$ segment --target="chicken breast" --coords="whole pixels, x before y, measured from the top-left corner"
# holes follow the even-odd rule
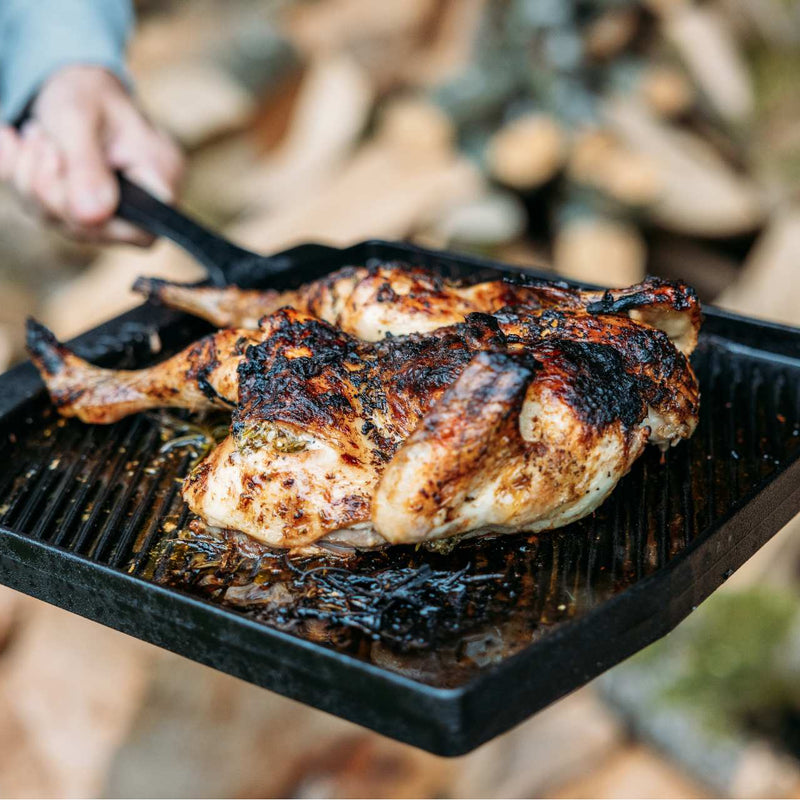
[[[273,547],[297,550],[317,543],[359,548],[426,541],[457,535],[547,529],[566,524],[592,511],[606,498],[649,441],[666,447],[692,434],[697,421],[699,390],[690,366],[664,333],[621,316],[610,324],[583,311],[507,311],[500,317],[472,314],[466,322],[428,334],[394,338],[373,344],[361,342],[318,320],[283,310],[280,325],[271,319],[272,335],[249,350],[240,368],[239,402],[229,438],[185,481],[184,496],[191,509],[211,526],[241,531]]]

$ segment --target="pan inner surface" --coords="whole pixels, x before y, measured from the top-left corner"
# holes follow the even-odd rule
[[[223,605],[256,620],[434,686],[457,686],[567,622],[578,618],[666,564],[794,455],[800,447],[800,366],[790,361],[770,361],[728,348],[722,341],[703,336],[693,359],[702,391],[700,424],[693,438],[664,455],[650,447],[604,505],[589,518],[554,532],[465,541],[450,550],[401,547],[347,557],[286,558],[241,537],[199,536],[187,530],[189,519],[180,496],[180,482],[199,452],[196,435],[170,431],[171,446],[164,448],[164,423],[157,415],[140,415],[111,426],[90,426],[61,419],[43,403],[0,432],[0,524],[138,576]]]

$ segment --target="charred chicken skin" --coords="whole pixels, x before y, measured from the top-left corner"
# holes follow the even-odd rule
[[[698,421],[698,385],[687,359],[670,337],[695,342],[700,309],[692,293],[683,286],[655,282],[630,290],[597,294],[592,300],[558,285],[550,293],[565,292],[563,302],[502,308],[493,314],[469,313],[462,321],[430,331],[366,342],[304,311],[285,307],[262,319],[259,327],[219,331],[158,366],[134,372],[102,370],[79,360],[36,323],[29,328],[29,348],[60,411],[93,422],[110,422],[134,411],[164,405],[194,408],[229,406],[234,410],[230,435],[187,477],[182,494],[193,512],[209,527],[241,531],[273,547],[300,550],[315,546],[362,548],[492,532],[541,531],[566,524],[591,512],[605,499],[649,442],[666,448],[691,435]],[[691,333],[675,321],[694,319]]]
[[[157,279],[140,278],[133,288],[150,299],[204,318],[219,328],[257,329],[261,318],[283,307],[289,306],[324,320],[361,339],[374,342],[386,336],[428,332],[443,326],[461,322],[467,314],[475,312],[492,313],[504,307],[524,305],[533,308],[587,308],[597,313],[618,313],[630,310],[632,317],[666,330],[679,349],[688,355],[696,344],[700,310],[692,289],[679,281],[673,283],[652,279],[624,290],[605,291],[581,291],[562,283],[522,279],[518,282],[495,280],[472,284],[449,280],[428,270],[397,265],[374,267],[346,267],[294,290],[285,292],[190,286],[171,283]]]

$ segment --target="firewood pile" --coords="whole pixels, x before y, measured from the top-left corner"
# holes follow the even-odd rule
[[[689,279],[707,301],[719,297],[733,308],[792,321],[797,295],[773,287],[787,284],[797,240],[798,102],[789,75],[797,63],[800,23],[796,9],[781,0],[568,0],[411,0],[386,7],[366,0],[238,0],[222,5],[203,0],[197,3],[140,2],[140,27],[130,50],[130,65],[144,109],[181,142],[189,157],[185,205],[244,244],[268,252],[309,240],[342,244],[369,237],[409,237],[426,244],[480,252],[500,258],[552,266],[559,274],[602,284],[630,284],[647,272]],[[195,265],[169,244],[159,243],[149,252],[80,248],[39,232],[4,195],[0,223],[5,231],[3,254],[10,276],[0,288],[15,300],[0,318],[0,364],[20,356],[19,320],[33,309],[62,335],[70,335],[137,302],[127,287],[140,271],[185,280],[200,275]]]
[[[185,149],[189,162],[183,205],[243,245],[268,253],[310,240],[342,245],[368,238],[401,238],[551,268],[560,275],[605,285],[633,284],[647,273],[686,278],[709,300],[739,311],[800,325],[800,196],[800,94],[800,7],[783,0],[353,0],[140,1],[140,21],[129,59],[141,104]],[[436,759],[4,590],[0,596],[0,740],[0,795],[85,796],[532,796],[700,795],[713,790],[680,772],[648,745],[632,744],[625,728],[588,688],[470,756],[452,762]],[[201,277],[201,270],[174,246],[160,241],[146,252],[118,246],[100,250],[67,242],[27,218],[8,191],[0,193],[0,369],[21,358],[23,317],[34,312],[61,337],[69,337],[140,302],[128,289],[140,273],[183,281]]]

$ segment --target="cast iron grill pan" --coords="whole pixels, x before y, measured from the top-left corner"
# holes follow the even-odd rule
[[[464,542],[450,552],[400,547],[339,562],[311,558],[289,560],[242,539],[189,538],[179,482],[198,453],[190,443],[164,452],[165,430],[180,424],[157,414],[141,414],[108,427],[62,420],[51,410],[33,367],[23,364],[0,379],[0,580],[17,589],[219,669],[434,752],[455,755],[476,747],[669,631],[800,510],[800,331],[708,310],[694,362],[702,389],[701,421],[694,438],[664,454],[651,447],[594,516],[552,533]],[[82,355],[108,365],[140,366],[181,348],[208,329],[204,324],[162,308],[145,305],[80,338],[75,345]],[[386,242],[366,242],[342,251],[308,244],[279,255],[294,268],[269,279],[279,289],[311,280],[344,265],[396,261],[424,265],[448,274],[484,279],[520,269]],[[163,349],[155,356],[151,350],[156,333]]]

